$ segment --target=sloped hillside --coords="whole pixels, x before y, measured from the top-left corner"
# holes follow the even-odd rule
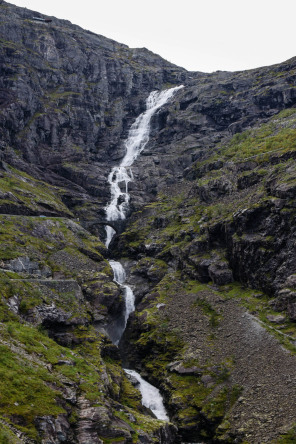
[[[189,73],[145,49],[133,49],[53,17],[49,24],[32,20],[41,14],[0,2],[0,327],[0,443],[186,443],[286,443],[295,441],[296,374],[295,355],[296,287],[295,250],[296,58],[275,66],[241,72]],[[130,213],[107,250],[104,245],[105,204],[111,199],[107,176],[124,155],[124,142],[131,124],[144,109],[149,92],[184,85],[152,118],[149,143],[132,168],[134,180],[130,184]],[[115,283],[107,257],[119,258],[128,272],[128,281],[136,296],[137,306],[118,348],[106,336],[107,327],[122,315],[124,304],[122,288]],[[140,393],[125,375],[121,363],[137,369],[161,390],[172,422],[159,421],[141,405]]]
[[[177,78],[184,70],[174,67],[146,50],[138,51],[85,31],[67,22],[54,19],[50,26],[31,20],[37,13],[1,2],[0,8],[1,20],[1,107],[0,111],[1,143],[0,199],[1,237],[1,349],[0,442],[93,442],[174,442],[177,428],[156,420],[142,407],[140,394],[130,383],[122,369],[118,350],[105,335],[105,327],[122,313],[124,304],[122,291],[113,281],[113,273],[107,260],[105,247],[98,237],[86,230],[89,222],[103,232],[102,225],[103,206],[109,197],[106,185],[107,165],[120,151],[119,140],[133,118],[144,105],[144,99],[152,89]]]
[[[184,172],[186,179],[177,185],[165,186],[155,201],[133,215],[125,231],[119,236],[116,247],[117,254],[126,259],[130,274],[130,283],[134,286],[139,303],[122,344],[122,351],[127,362],[137,362],[137,368],[162,387],[167,396],[168,407],[183,436],[187,439],[206,439],[210,442],[292,442],[278,437],[288,431],[294,441],[295,400],[293,381],[295,377],[295,247],[295,162],[296,110],[292,108],[283,111],[262,124],[235,135],[205,158],[196,162]]]

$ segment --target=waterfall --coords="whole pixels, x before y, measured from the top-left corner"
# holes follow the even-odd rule
[[[169,421],[169,419],[163,404],[162,398],[158,389],[146,381],[134,370],[124,369],[127,374],[132,376],[138,381],[139,385],[139,389],[142,395],[142,404],[153,412],[157,418],[162,420]]]
[[[125,307],[124,317],[111,326],[108,330],[109,335],[112,341],[117,346],[126,327],[127,321],[130,314],[132,312],[135,310],[134,300],[135,300],[133,292],[129,286],[124,284],[126,278],[126,274],[124,269],[121,263],[113,260],[109,261],[114,274],[114,281],[116,282],[124,289]]]
[[[138,156],[144,149],[149,139],[150,123],[153,114],[171,98],[176,91],[183,87],[184,85],[159,92],[155,90],[150,94],[146,102],[146,111],[139,116],[130,128],[125,144],[126,152],[119,166],[113,167],[108,177],[111,193],[111,201],[105,208],[107,221],[113,221],[124,220],[128,214],[130,197],[128,191],[128,183],[134,180],[131,168],[133,163]],[[118,345],[121,337],[125,329],[129,315],[135,310],[135,300],[134,295],[130,287],[125,284],[126,274],[124,269],[120,262],[109,260],[114,274],[114,281],[118,283],[124,290],[125,304],[125,310],[124,317],[118,320],[108,329],[109,335],[114,344]],[[135,377],[139,384],[139,388],[142,395],[142,404],[151,409],[157,418],[168,421],[169,420],[159,390],[143,379],[136,371],[125,369],[126,373]],[[105,242],[107,249],[116,231],[106,224],[106,240]]]
[[[124,220],[128,211],[130,197],[128,191],[128,185],[133,179],[132,171],[130,167],[138,156],[144,149],[149,140],[150,124],[151,119],[158,109],[166,103],[173,95],[176,91],[183,87],[183,85],[159,92],[154,90],[149,96],[146,102],[146,111],[141,114],[132,125],[129,131],[128,137],[124,143],[126,149],[126,153],[119,166],[113,167],[108,177],[108,182],[110,186],[111,194],[111,201],[105,208],[107,221],[111,221]],[[111,226],[106,226],[106,246],[108,247],[116,231]]]

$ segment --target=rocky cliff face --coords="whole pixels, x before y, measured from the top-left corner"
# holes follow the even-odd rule
[[[296,300],[295,238],[296,59],[278,65],[244,72],[188,73],[145,49],[132,49],[53,17],[51,24],[32,20],[41,14],[0,2],[0,150],[0,279],[1,285],[0,324],[0,442],[92,443],[263,442],[294,442],[296,394],[293,382],[295,375]],[[107,339],[105,328],[121,316],[124,303],[121,289],[114,283],[104,244],[104,206],[109,199],[108,172],[124,156],[124,139],[132,122],[145,107],[145,101],[151,91],[181,84],[186,85],[153,117],[149,144],[133,166],[134,181],[130,185],[131,203],[129,219],[111,244],[111,254],[124,259],[138,304],[119,349]],[[122,371],[121,359],[139,370],[161,388],[173,423],[159,422],[141,406],[139,394]]]
[[[123,153],[122,141],[132,121],[145,108],[145,100],[151,90],[173,84],[179,84],[186,76],[186,71],[171,64],[145,49],[134,50],[104,37],[85,31],[69,22],[53,18],[50,24],[31,20],[37,13],[2,2],[1,7],[1,102],[2,156],[11,164],[41,179],[63,188],[63,199],[68,207],[75,208],[76,213],[87,217],[83,207],[93,205],[93,213],[97,216],[109,197],[106,187],[106,175],[113,161],[121,157]]]

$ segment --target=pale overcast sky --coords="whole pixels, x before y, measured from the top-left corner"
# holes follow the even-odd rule
[[[295,31],[296,0],[150,0],[143,1],[138,0],[14,0],[11,3],[60,18],[64,18],[84,28],[126,44],[131,47],[145,47],[160,55],[171,62],[190,70],[209,72],[220,70],[232,71],[253,68],[281,62],[296,56]]]

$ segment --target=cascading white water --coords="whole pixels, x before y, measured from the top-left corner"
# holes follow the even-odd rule
[[[114,281],[118,283],[124,290],[125,304],[125,309],[124,318],[123,322],[119,322],[115,328],[113,326],[112,338],[115,345],[118,345],[120,339],[126,327],[127,321],[131,312],[135,310],[134,300],[135,301],[133,292],[129,286],[124,284],[126,278],[126,274],[124,269],[121,263],[113,260],[110,260],[109,262],[112,268],[114,275]]]
[[[111,201],[105,208],[107,222],[116,221],[125,219],[129,208],[129,203],[130,197],[128,191],[128,184],[133,180],[133,176],[131,166],[135,160],[145,147],[149,139],[150,123],[153,114],[170,99],[177,90],[184,87],[183,85],[160,92],[154,90],[149,96],[146,102],[146,111],[139,116],[131,127],[127,138],[125,142],[126,153],[119,166],[112,168],[108,177],[111,193]],[[109,333],[112,340],[117,346],[125,329],[128,318],[131,312],[135,310],[134,299],[134,295],[130,287],[124,284],[126,278],[126,274],[122,265],[118,261],[110,260],[109,262],[113,270],[114,276],[114,281],[124,288],[125,304],[125,309],[124,320],[119,320],[116,325],[109,328]],[[124,370],[129,374],[135,377],[139,383],[139,388],[141,392],[143,405],[151,409],[157,418],[168,421],[169,419],[163,404],[162,398],[158,389],[154,387],[142,378],[138,373],[133,370]],[[116,231],[110,226],[106,225],[106,240],[105,242],[107,249]]]
[[[153,412],[157,418],[162,420],[169,421],[169,419],[163,404],[162,398],[158,389],[143,379],[136,371],[128,369],[123,369],[126,373],[134,377],[138,381],[139,385],[139,389],[142,395],[142,404]]]
[[[108,181],[111,191],[111,201],[105,208],[107,221],[111,221],[124,220],[128,211],[130,197],[128,191],[128,183],[133,180],[132,172],[130,167],[138,156],[144,149],[149,139],[150,123],[153,114],[171,98],[176,91],[183,87],[184,85],[159,92],[155,90],[150,94],[146,102],[146,111],[138,117],[131,127],[127,138],[125,142],[126,153],[118,167],[113,167],[108,177]],[[116,231],[111,226],[106,226],[106,246],[108,247]]]

